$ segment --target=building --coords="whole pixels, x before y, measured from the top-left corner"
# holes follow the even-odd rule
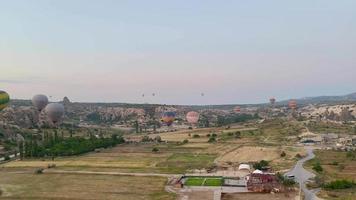
[[[252,173],[248,178],[247,184],[247,188],[249,191],[258,192],[271,192],[273,189],[281,187],[276,176],[272,174],[268,174]]]

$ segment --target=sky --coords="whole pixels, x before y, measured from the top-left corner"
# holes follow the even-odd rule
[[[272,95],[278,100],[310,96],[329,95],[339,95],[356,92],[356,21],[356,0],[300,0],[296,1],[274,0],[265,1],[259,0],[193,0],[99,0],[0,0],[0,89],[8,92],[12,98],[29,99],[36,94],[44,94],[51,96],[50,100],[57,101],[67,95],[71,101],[84,102],[110,102],[184,104],[222,104],[257,103],[267,102]]]

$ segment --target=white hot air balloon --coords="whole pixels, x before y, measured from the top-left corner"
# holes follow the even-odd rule
[[[32,98],[32,103],[34,106],[38,111],[42,111],[47,105],[48,104],[48,100],[47,96],[40,94],[36,95]]]
[[[45,110],[49,120],[54,124],[58,124],[62,118],[64,114],[64,106],[62,104],[56,103],[51,103],[46,106]]]
[[[186,117],[187,121],[191,124],[195,124],[199,121],[199,117],[200,117],[198,112],[192,111],[191,111],[187,113]]]

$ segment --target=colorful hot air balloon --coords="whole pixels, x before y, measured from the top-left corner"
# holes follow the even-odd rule
[[[296,100],[290,100],[288,104],[289,108],[293,110],[295,110],[297,108],[297,104]]]
[[[56,103],[49,103],[45,108],[45,110],[47,114],[48,118],[53,124],[57,124],[62,118],[64,114],[64,106],[62,104]]]
[[[38,111],[42,111],[47,105],[48,104],[48,100],[47,96],[40,94],[36,95],[32,98],[32,103],[34,106]]]
[[[196,124],[198,122],[199,118],[199,113],[194,111],[191,111],[187,113],[186,117],[187,121],[191,124]]]
[[[10,98],[8,94],[9,93],[4,92],[6,91],[1,91],[0,89],[0,111],[7,107],[8,104],[10,100]]]
[[[239,106],[235,106],[237,107],[234,107],[233,111],[236,113],[240,113],[241,111],[241,107]]]
[[[168,126],[171,126],[173,123],[175,119],[175,115],[176,116],[174,112],[165,112],[162,117],[162,121]]]
[[[273,106],[275,104],[276,100],[273,96],[272,98],[269,99],[271,105]]]

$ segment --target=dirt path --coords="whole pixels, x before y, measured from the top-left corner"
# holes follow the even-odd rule
[[[43,173],[50,174],[83,174],[102,175],[108,175],[127,176],[149,176],[164,177],[168,178],[169,177],[176,176],[180,176],[180,174],[169,174],[151,173],[132,173],[114,172],[107,172],[81,171],[71,171],[59,170],[55,170],[49,169],[51,170],[44,170]]]

